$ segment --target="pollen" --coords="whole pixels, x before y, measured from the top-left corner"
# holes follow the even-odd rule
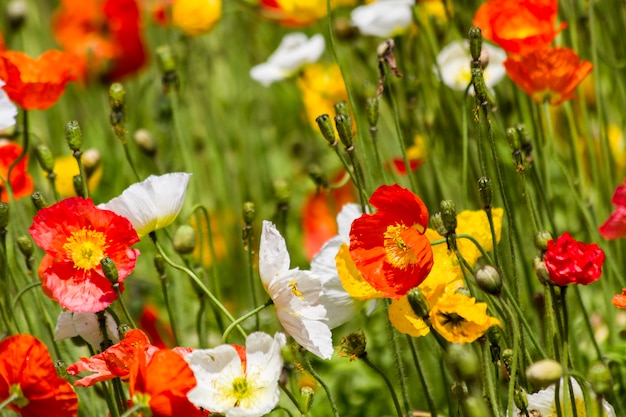
[[[93,269],[99,265],[101,260],[105,257],[105,252],[108,247],[104,233],[86,228],[82,228],[74,231],[63,246],[64,249],[72,260],[75,268],[87,271]]]
[[[296,283],[294,279],[292,279],[289,284],[290,287],[293,295],[301,299],[304,299],[303,293],[299,290]]]
[[[384,234],[384,245],[387,261],[397,268],[404,269],[411,264],[417,263],[417,259],[414,252],[403,238],[403,233],[409,230],[409,228],[402,224],[398,224],[391,226],[389,226]]]

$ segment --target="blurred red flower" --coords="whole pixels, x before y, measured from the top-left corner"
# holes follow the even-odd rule
[[[36,244],[47,252],[42,262],[49,266],[44,270],[42,283],[46,293],[51,295],[62,307],[75,312],[100,312],[116,299],[115,291],[103,272],[99,261],[106,257],[110,257],[118,269],[118,279],[120,283],[134,270],[139,250],[129,248],[140,239],[129,220],[110,211],[97,208],[90,199],[86,200],[80,197],[73,197],[61,201],[47,208],[41,209],[35,217],[29,230]]]
[[[404,159],[399,157],[397,158],[393,158],[387,165],[387,169],[392,170],[390,169],[395,169],[396,172],[401,175],[407,175],[408,173]],[[409,164],[410,172],[414,172],[417,169],[422,165],[424,161],[420,159],[409,159]]]
[[[27,171],[28,157],[26,154],[23,159],[14,167],[11,173],[10,183],[14,199],[18,199],[25,196],[32,194],[34,189],[32,177]],[[22,147],[16,143],[5,140],[0,140],[0,177],[6,181],[8,178],[8,171],[10,166],[18,157],[22,152]],[[8,195],[2,183],[0,183],[0,201],[8,201]]]
[[[616,188],[612,198],[612,204],[616,206],[616,208],[609,217],[599,228],[599,232],[602,237],[606,239],[618,239],[626,237],[626,179],[624,182]]]
[[[595,281],[600,277],[605,256],[601,248],[596,244],[588,244],[577,241],[567,232],[561,235],[556,241],[553,239],[548,242],[544,260],[551,281],[557,285],[561,286],[565,286],[569,284],[581,284],[586,285]]]
[[[27,110],[39,109],[44,110],[52,106],[62,95],[68,82],[76,79],[75,60],[72,55],[61,51],[51,50],[44,53],[36,59],[31,58],[22,52],[5,50],[0,39],[0,77],[6,84],[2,87],[12,102]]]
[[[619,308],[626,308],[626,288],[623,288],[621,294],[616,294],[616,295],[612,297],[612,304]]]
[[[364,214],[353,222],[350,233],[350,254],[363,277],[369,284],[386,297],[398,298],[420,284],[428,276],[433,264],[433,255],[429,240],[424,234],[429,221],[428,210],[420,198],[408,190],[397,185],[383,185],[376,190],[370,199],[370,204],[379,210],[373,214]]]
[[[472,25],[481,28],[483,37],[497,44],[509,53],[524,55],[528,53],[548,46],[554,38],[567,25],[563,23],[555,27],[558,9],[557,0],[490,0],[482,5],[477,11]]]
[[[132,404],[142,404],[149,410],[152,417],[173,417],[177,416],[200,417],[206,415],[187,399],[186,393],[196,386],[196,378],[186,362],[181,355],[172,350],[157,350],[149,359],[144,355],[139,354],[130,371],[129,382],[129,391]],[[141,410],[142,415],[148,415],[145,410]]]
[[[146,52],[141,33],[140,11],[136,0],[61,0],[60,5],[53,17],[52,24],[55,39],[64,49],[77,57],[79,77],[84,82],[101,78],[107,82],[116,81],[139,70],[146,61]]]
[[[592,63],[588,61],[581,61],[577,54],[571,49],[563,47],[554,47],[535,51],[523,57],[511,56],[503,63],[510,78],[535,101],[540,103],[548,100],[553,106],[575,97],[574,90],[593,69]]]
[[[72,417],[77,415],[78,409],[77,397],[71,385],[65,380],[58,376],[50,355],[45,345],[33,336],[26,334],[22,334],[9,337],[0,342],[0,395],[2,399],[8,399],[13,393],[19,396],[6,407],[24,417],[38,417],[42,416],[59,417]]]

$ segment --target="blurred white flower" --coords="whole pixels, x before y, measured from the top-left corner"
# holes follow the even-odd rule
[[[97,313],[80,313],[68,311],[62,311],[58,317],[55,332],[55,341],[59,341],[67,338],[79,336],[97,350],[104,349],[101,345],[104,340]],[[104,312],[104,316],[107,332],[107,336],[113,345],[120,342],[117,324],[112,316],[108,312]]]
[[[319,253],[314,256],[311,262],[311,272],[321,279],[322,287],[322,291],[321,302],[326,308],[329,319],[328,326],[332,329],[350,320],[354,315],[356,310],[353,298],[346,292],[341,283],[337,270],[335,258],[340,248],[343,243],[349,243],[349,234],[351,225],[354,220],[362,215],[359,205],[351,203],[344,205],[337,217],[338,231],[338,235],[332,238],[323,245]]]
[[[450,88],[456,90],[463,91],[467,88],[471,81],[471,71],[470,64],[472,60],[469,49],[469,45],[467,41],[458,40],[451,43],[444,47],[438,55],[436,61],[439,68],[442,81]],[[486,86],[491,88],[501,80],[505,76],[506,72],[503,63],[507,56],[505,51],[495,46],[483,42],[481,54],[481,61],[488,63],[483,73]],[[436,67],[434,69],[435,73],[439,74]]]
[[[307,350],[324,359],[328,359],[333,355],[332,336],[329,326],[327,310],[322,303],[321,299],[323,291],[321,280],[310,271],[302,271],[297,268],[289,269],[290,259],[284,239],[273,224],[268,221],[264,221],[260,240],[259,263],[259,271],[264,286],[273,301],[278,318],[285,331]]]
[[[198,385],[188,392],[187,397],[192,404],[215,413],[220,413],[228,417],[259,417],[270,412],[278,403],[280,394],[278,381],[283,365],[281,350],[285,343],[285,335],[279,332],[273,337],[261,332],[250,333],[246,340],[245,357],[245,367],[237,349],[231,345],[221,345],[212,349],[196,349],[184,357],[195,376]]]
[[[178,215],[182,207],[187,187],[191,174],[187,173],[171,173],[159,176],[150,176],[145,180],[130,186],[119,196],[106,203],[98,205],[99,208],[109,210],[128,219],[135,229],[140,237],[158,229],[165,227],[172,223]]]
[[[0,80],[0,130],[2,130],[12,126],[16,123],[17,108],[9,99],[7,95],[1,87],[5,85],[4,81]]]
[[[528,403],[528,411],[531,416],[537,415],[546,417],[558,415],[555,402],[555,394],[556,384],[553,384],[548,387],[533,394],[527,395]],[[575,400],[576,408],[578,417],[599,417],[596,412],[588,416],[585,410],[585,405],[584,396],[581,387],[574,378],[570,378]],[[606,400],[602,400],[603,414],[601,417],[616,417],[614,409]],[[560,380],[560,401],[561,407],[567,406],[570,411],[566,413],[562,415],[572,415],[571,404],[564,404],[563,391],[564,379]],[[514,409],[514,417],[523,417],[525,414],[515,406]],[[594,411],[596,410],[596,405],[595,400],[591,406]],[[593,398],[593,391],[591,393]]]
[[[415,0],[378,0],[363,6],[356,7],[351,13],[351,21],[352,25],[358,28],[361,34],[388,38],[402,33],[412,24],[412,8],[415,3]]]
[[[249,71],[252,78],[267,87],[274,82],[285,79],[293,75],[306,64],[314,63],[319,59],[323,52],[325,47],[324,37],[320,34],[314,35],[310,39],[303,33],[290,33],[284,36],[277,50],[270,56],[266,62],[255,66]]]

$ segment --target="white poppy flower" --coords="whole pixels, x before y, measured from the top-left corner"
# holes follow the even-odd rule
[[[150,176],[145,180],[130,186],[118,197],[111,200],[107,203],[98,205],[99,208],[109,210],[128,219],[141,237],[153,231],[167,226],[173,222],[181,210],[191,173],[171,173],[160,176]]]
[[[463,91],[467,88],[471,81],[471,71],[470,64],[472,60],[469,49],[469,43],[466,41],[459,40],[451,43],[444,47],[438,55],[436,61],[439,68],[442,80],[449,88],[456,90]],[[507,57],[506,52],[500,48],[487,43],[483,43],[481,54],[481,61],[483,56],[488,60],[488,64],[484,70],[483,75],[487,87],[491,88],[505,77],[506,71],[503,64]],[[436,68],[433,69],[438,73]]]
[[[527,395],[528,403],[528,411],[531,416],[535,415],[545,417],[557,417],[557,411],[555,401],[555,394],[556,384],[553,384],[548,387],[533,394]],[[574,378],[570,378],[575,400],[576,408],[578,417],[591,417],[586,415],[584,396],[581,387]],[[602,400],[603,412],[602,417],[616,417],[614,409],[606,400]],[[561,407],[567,406],[571,415],[571,405],[564,404],[563,389],[564,382],[561,378],[560,387],[560,401]],[[516,417],[523,417],[525,414],[515,406],[513,415]],[[593,410],[596,410],[595,400],[591,406]],[[593,412],[594,417],[601,417]],[[591,392],[593,398],[593,392]]]
[[[285,36],[276,51],[270,56],[266,62],[253,67],[249,72],[252,78],[267,87],[274,82],[285,79],[293,75],[306,64],[313,63],[317,61],[323,53],[325,46],[324,37],[320,34],[314,35],[310,39],[303,33],[292,33]]]
[[[325,307],[327,311],[329,319],[328,326],[332,329],[350,320],[354,315],[356,310],[353,298],[345,291],[342,285],[337,271],[335,258],[340,248],[343,243],[349,243],[349,233],[352,222],[362,214],[359,205],[351,203],[344,205],[337,217],[338,231],[338,235],[332,238],[323,245],[319,253],[314,256],[311,262],[311,272],[320,278],[322,283],[322,291],[321,302]]]
[[[278,403],[280,394],[278,381],[283,365],[281,350],[285,343],[285,335],[279,332],[273,337],[261,332],[256,332],[249,335],[246,340],[245,359],[245,369],[237,350],[231,345],[221,345],[212,349],[196,349],[184,357],[195,376],[197,385],[187,393],[187,397],[192,404],[215,413],[220,413],[228,417],[259,417],[270,412]]]
[[[352,25],[358,28],[361,34],[388,38],[402,33],[412,24],[412,8],[415,3],[415,0],[378,0],[363,6],[356,7],[351,13],[351,21]]]
[[[2,130],[12,126],[16,123],[17,108],[9,99],[7,95],[1,87],[5,85],[4,81],[0,80],[0,130]]]
[[[100,349],[104,339],[96,313],[80,313],[68,311],[62,311],[58,317],[55,332],[55,341],[59,341],[67,338],[79,336],[96,349]],[[104,314],[107,331],[107,336],[113,345],[120,342],[117,324],[112,316],[107,311]]]
[[[333,355],[332,336],[328,323],[328,313],[321,300],[323,290],[321,280],[310,271],[302,271],[297,268],[289,269],[290,259],[284,239],[273,224],[268,221],[264,221],[260,240],[259,263],[259,272],[264,286],[273,301],[278,318],[285,331],[307,350],[324,359],[328,359]]]

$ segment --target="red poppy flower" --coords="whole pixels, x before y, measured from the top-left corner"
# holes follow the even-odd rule
[[[597,244],[587,244],[579,242],[572,238],[570,234],[566,232],[561,235],[556,241],[552,240],[548,241],[546,252],[544,256],[544,261],[551,281],[560,286],[565,286],[569,284],[580,284],[587,285],[597,280],[600,276],[602,272],[602,267],[605,257],[604,253]]]
[[[38,417],[42,416],[59,417],[72,417],[77,415],[78,409],[77,397],[71,385],[65,380],[58,376],[50,355],[45,345],[33,336],[26,334],[9,336],[0,343],[0,395],[2,399],[8,399],[13,393],[19,396],[7,407],[23,417]]]
[[[350,233],[350,254],[361,274],[368,283],[387,297],[398,298],[423,281],[431,270],[433,263],[433,255],[428,238],[424,235],[428,222],[428,210],[420,198],[408,190],[397,185],[382,185],[373,194],[369,202],[379,210],[373,214],[364,214],[353,222]]]
[[[403,158],[395,158],[390,161],[387,165],[387,169],[394,169],[399,174],[404,176],[408,174],[405,163]],[[410,172],[414,172],[417,169],[423,164],[423,160],[419,159],[409,159],[409,164]]]
[[[612,298],[612,302],[616,307],[621,308],[626,308],[626,288],[624,288],[621,294],[617,294]]]
[[[55,38],[62,47],[76,56],[79,62],[78,68],[81,80],[86,81],[95,78],[102,78],[109,82],[117,80],[140,69],[146,61],[146,51],[141,36],[141,26],[139,8],[136,0],[62,0],[60,7],[54,15],[52,25]]]
[[[555,47],[538,50],[522,57],[509,57],[503,64],[510,78],[535,101],[540,103],[548,100],[553,106],[575,97],[574,90],[593,69],[592,63],[588,61],[581,61],[577,54],[571,49],[563,47]]]
[[[624,182],[616,188],[612,198],[612,204],[616,206],[616,209],[609,217],[599,228],[599,232],[602,237],[606,239],[618,239],[626,237],[626,179]]]
[[[129,391],[132,404],[143,404],[150,412],[152,417],[170,417],[181,416],[198,417],[206,415],[187,399],[186,393],[196,386],[196,378],[186,362],[178,353],[168,349],[156,351],[149,360],[143,355],[138,355],[137,360],[131,370],[129,380]]]
[[[157,309],[154,305],[146,304],[143,307],[138,324],[141,329],[143,329],[152,341],[153,345],[161,349],[167,348],[168,343],[169,343],[171,347],[173,338],[173,332],[169,324],[164,324],[159,318],[159,314]],[[167,344],[163,338],[164,336],[167,340]]]
[[[31,58],[24,53],[5,50],[0,44],[0,77],[6,84],[2,87],[11,100],[24,109],[30,110],[34,109],[45,110],[54,104],[63,93],[68,82],[76,79],[75,60],[71,54],[55,50],[47,51],[37,59]]]
[[[120,284],[134,269],[139,250],[129,248],[140,239],[128,220],[110,211],[97,208],[90,199],[86,200],[79,197],[71,197],[38,212],[29,230],[36,244],[46,251],[46,256],[54,260],[45,259],[41,262],[49,262],[50,266],[43,272],[43,285],[62,307],[75,312],[100,312],[116,299],[116,294],[112,286],[103,273],[100,262],[105,257],[110,257],[118,269],[118,280]]]
[[[34,189],[32,177],[27,173],[28,157],[27,154],[13,169],[11,173],[10,183],[14,200],[32,194]],[[0,177],[7,181],[9,167],[18,157],[22,152],[22,147],[16,143],[5,140],[0,140]],[[0,182],[0,187],[1,191],[0,196],[0,201],[8,201],[8,196],[6,191]]]
[[[475,14],[473,25],[481,28],[483,37],[497,44],[509,53],[524,55],[528,53],[548,46],[554,38],[567,25],[563,23],[555,28],[558,9],[557,0],[490,0],[482,5]]]

